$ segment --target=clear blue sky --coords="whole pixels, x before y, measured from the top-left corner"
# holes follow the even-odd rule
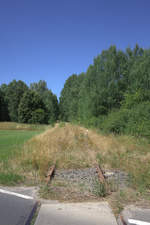
[[[89,65],[93,62],[93,58],[99,54],[102,50],[107,49],[110,45],[115,44],[120,50],[129,47],[133,48],[137,42],[142,48],[150,48],[150,0],[0,0],[0,84],[4,83],[8,83],[14,79],[18,80],[22,80],[28,84],[39,81],[40,79],[45,80],[52,91],[59,96],[65,81],[68,77],[74,73],[78,74],[86,71]]]

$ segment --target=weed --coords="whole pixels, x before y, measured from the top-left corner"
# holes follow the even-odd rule
[[[113,179],[112,179],[108,181],[107,180],[107,185],[109,188],[109,192],[117,192],[119,189],[119,181],[117,181]]]
[[[34,225],[36,221],[40,208],[40,204],[38,202],[38,205],[35,210],[33,217],[30,223],[30,225]]]
[[[19,184],[19,183],[23,182],[23,177],[15,173],[11,172],[0,172],[0,183],[3,185],[12,185]]]
[[[50,199],[48,198],[52,195],[50,194],[54,194],[54,193],[50,186],[46,185],[42,185],[40,188],[39,193],[41,198]]]
[[[103,157],[101,153],[97,153],[96,158],[99,165],[102,166],[104,163],[104,155]]]
[[[130,188],[126,188],[122,190],[118,190],[113,197],[114,198],[112,202],[111,200],[112,208],[113,208],[116,215],[117,215],[123,210],[124,206],[128,204],[128,205],[134,202],[140,201],[141,200],[141,196],[137,191]]]
[[[108,194],[108,190],[109,192],[107,184],[105,183],[98,182],[100,181],[97,179],[96,178],[94,184],[93,193],[98,197],[106,197]]]

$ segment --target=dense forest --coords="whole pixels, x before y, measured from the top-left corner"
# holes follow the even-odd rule
[[[29,88],[23,81],[12,81],[9,85],[3,84],[0,87],[0,121],[13,121],[27,123],[52,123],[59,119],[59,120],[79,123],[89,127],[96,127],[106,132],[111,132],[119,134],[124,133],[139,136],[150,136],[150,49],[144,49],[136,45],[133,49],[128,48],[124,51],[116,49],[116,46],[112,46],[107,50],[102,51],[101,54],[94,58],[94,62],[90,65],[85,73],[71,75],[66,81],[60,95],[59,104],[56,97],[48,88],[45,81],[41,81],[31,84]]]

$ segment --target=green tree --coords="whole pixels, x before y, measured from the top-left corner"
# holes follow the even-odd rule
[[[126,72],[127,56],[121,51],[117,51],[116,46],[112,46],[106,51],[104,51],[94,59],[94,64],[89,66],[80,92],[80,96],[79,113],[81,120],[86,120],[92,117],[98,117],[101,115],[107,114],[113,108],[120,108],[120,102],[122,101],[124,92],[126,88],[126,85],[124,79]]]
[[[59,113],[58,101],[56,95],[53,94],[51,90],[48,89],[47,84],[45,81],[41,80],[37,83],[31,83],[30,85],[30,89],[36,92],[40,95],[45,106],[46,116],[46,122],[48,123],[52,123],[56,121],[58,119]]]
[[[60,99],[60,105],[59,103],[61,119],[66,121],[70,121],[74,120],[78,118],[78,108],[79,96],[80,88],[84,78],[84,73],[83,73],[78,76],[75,74],[74,74],[67,79],[65,83],[64,87],[61,92]]]
[[[40,80],[40,81],[36,83],[36,82],[30,84],[30,89],[36,92],[41,96],[43,96],[44,93],[48,91],[47,83],[43,80]]]
[[[0,86],[0,121],[7,121],[11,120],[9,118],[8,106],[8,102],[6,96],[7,85],[3,84]]]
[[[19,120],[19,122],[26,123],[44,123],[45,121],[45,108],[42,100],[40,96],[34,91],[29,90],[25,92],[20,102],[18,110]]]
[[[4,121],[5,120],[4,115],[5,115],[4,108],[4,97],[2,92],[0,89],[0,121]]]
[[[27,85],[22,81],[20,80],[18,81],[14,80],[10,83],[9,84],[6,89],[6,96],[5,98],[7,99],[8,105],[9,116],[11,120],[11,121],[18,122],[18,108],[20,101],[21,100],[23,95],[28,89]]]
[[[36,124],[44,124],[45,122],[45,111],[42,109],[37,109],[33,111],[32,114],[31,119],[27,122],[31,123]]]
[[[139,89],[148,90],[150,89],[150,58],[150,54],[148,54],[148,50],[147,52],[146,50],[142,56],[138,56],[134,62],[132,63],[132,67],[130,69],[129,74],[129,78],[128,87],[129,91],[133,92]]]
[[[51,90],[48,90],[48,91],[44,93],[43,97],[44,97],[43,101],[46,109],[47,117],[47,121],[49,124],[53,123],[57,121],[59,116],[59,110],[58,101],[56,95],[53,94]]]

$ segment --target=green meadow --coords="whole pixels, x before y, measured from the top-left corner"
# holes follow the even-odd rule
[[[22,130],[0,130],[0,161],[8,160],[10,158],[14,157],[18,152],[23,144],[28,140],[34,136],[42,132],[40,131]]]
[[[17,183],[20,183],[23,179],[23,177],[19,175],[19,169],[14,167],[10,166],[10,161],[15,160],[16,160],[18,155],[22,152],[24,144],[30,139],[34,136],[39,134],[45,130],[47,126],[41,125],[32,126],[34,125],[28,125],[6,122],[8,123],[0,123],[0,184],[5,185],[13,185]]]

